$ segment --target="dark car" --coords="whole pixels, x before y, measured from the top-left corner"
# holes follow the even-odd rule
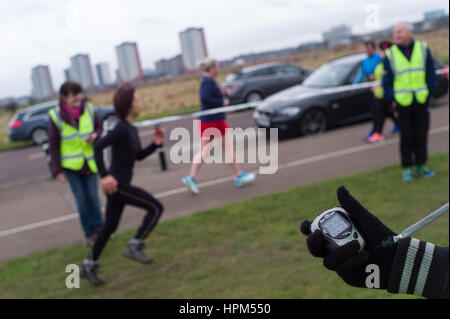
[[[48,111],[57,105],[59,101],[55,100],[35,105],[20,111],[13,116],[9,123],[9,137],[10,141],[26,141],[31,140],[36,144],[41,144],[47,142],[48,138],[48,122],[49,118]],[[116,121],[115,113],[113,107],[96,107],[95,109],[100,121],[109,129],[113,127]]]
[[[372,93],[369,87],[354,87],[350,89],[344,86],[352,84],[366,55],[362,54],[356,54],[334,60],[322,66],[311,74],[303,83],[278,93],[268,98],[256,107],[253,117],[258,127],[271,127],[278,128],[281,133],[289,131],[306,135],[310,135],[319,133],[330,127],[371,119],[372,115],[370,101]],[[442,74],[438,76],[438,86],[433,97],[439,97],[448,93],[448,67],[435,58],[435,70],[444,70]],[[369,82],[366,77],[362,82]]]
[[[269,96],[280,91],[295,85],[301,84],[311,71],[297,66],[283,63],[267,63],[244,68],[240,71],[229,74],[222,86],[228,90],[228,96],[230,100],[230,104],[235,104],[260,101]]]

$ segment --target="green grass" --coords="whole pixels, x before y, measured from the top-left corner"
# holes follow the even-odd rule
[[[109,242],[100,260],[101,264],[100,272],[107,281],[106,285],[98,288],[92,287],[82,279],[80,289],[65,289],[65,265],[82,261],[89,252],[81,243],[6,262],[0,265],[0,298],[237,298],[407,298],[412,296],[390,294],[386,292],[351,287],[345,284],[336,274],[325,269],[320,259],[312,257],[307,250],[304,236],[299,233],[299,224],[304,218],[312,219],[319,212],[337,204],[336,193],[337,186],[343,185],[372,212],[393,229],[398,232],[448,201],[449,185],[449,158],[447,152],[430,157],[429,166],[436,170],[437,176],[431,179],[419,179],[409,183],[400,182],[400,168],[396,165],[342,178],[335,179],[259,197],[159,224],[148,240],[148,253],[156,262],[148,267],[121,257],[122,250],[134,231],[127,231],[116,236]],[[449,238],[449,219],[447,215],[416,234],[416,238],[447,246]]]
[[[21,141],[19,142],[12,142],[0,143],[0,151],[9,150],[25,147],[32,146],[34,142],[30,141]]]
[[[10,142],[11,141],[3,142],[4,139],[5,141],[8,137],[6,136],[9,135],[5,132],[0,132],[0,151],[11,149],[19,148],[22,147],[34,145],[32,141],[30,141]]]

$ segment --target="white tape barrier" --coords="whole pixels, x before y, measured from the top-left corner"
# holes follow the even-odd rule
[[[247,109],[252,109],[258,106],[262,102],[254,102],[252,103],[246,103],[235,105],[223,107],[216,108],[208,110],[191,113],[180,115],[171,116],[155,119],[147,120],[135,123],[135,126],[139,127],[156,126],[165,123],[172,122],[184,119],[196,118],[201,116],[210,115],[221,113],[229,113]],[[320,89],[322,94],[340,93],[341,92],[356,90],[360,89],[369,88],[375,85],[381,85],[381,81],[373,81],[364,83],[344,85],[338,87],[326,88]],[[436,75],[440,75],[448,72],[448,69],[440,69],[436,71]]]
[[[147,120],[135,123],[135,126],[142,127],[158,125],[169,122],[177,121],[183,119],[195,118],[201,116],[216,114],[221,113],[226,113],[235,112],[240,110],[251,109],[256,107],[260,102],[254,102],[252,103],[246,103],[235,105],[223,107],[202,111],[180,115],[170,116],[162,118]]]

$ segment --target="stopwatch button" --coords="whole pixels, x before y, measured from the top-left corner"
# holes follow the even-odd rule
[[[301,223],[300,227],[300,231],[305,235],[307,235],[311,234],[311,222],[307,220],[305,220]]]

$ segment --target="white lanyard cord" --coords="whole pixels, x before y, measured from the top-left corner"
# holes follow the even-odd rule
[[[407,237],[419,230],[423,228],[427,225],[443,215],[448,212],[449,208],[449,203],[447,203],[441,207],[427,216],[407,228],[402,232],[398,235],[393,237],[394,243],[398,242],[398,241]]]
[[[443,215],[448,212],[449,208],[449,203],[447,203],[441,207],[427,216],[407,228],[398,235],[394,236],[390,236],[386,238],[377,246],[370,250],[371,251],[381,248],[391,247],[401,240],[409,236],[419,230],[423,228],[427,225]]]

